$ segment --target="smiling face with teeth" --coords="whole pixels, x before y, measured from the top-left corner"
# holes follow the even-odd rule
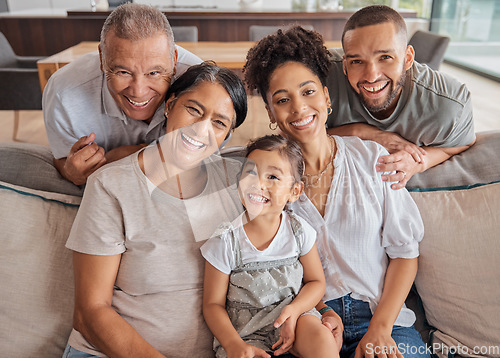
[[[251,220],[257,216],[266,215],[280,216],[287,202],[292,202],[298,199],[302,191],[302,184],[295,181],[290,162],[277,150],[269,151],[257,149],[251,152],[248,156],[243,168],[239,183],[239,188],[240,198]]]
[[[273,70],[269,80],[269,89],[267,93],[267,107],[268,114],[272,123],[277,123],[281,131],[291,138],[301,143],[306,143],[317,139],[321,132],[325,132],[325,125],[327,118],[327,109],[330,105],[330,100],[327,88],[322,85],[320,79],[309,68],[302,64],[297,62],[287,62]]]
[[[351,86],[367,109],[377,118],[382,119],[389,117],[393,113],[399,99],[405,82],[407,70],[413,65],[414,53],[412,46],[406,46],[406,36],[398,32],[395,25],[389,21],[381,24],[360,27],[347,31],[343,40],[344,56],[343,64],[345,73]]]
[[[162,140],[161,144],[168,156],[167,160],[170,164],[182,170],[186,170],[199,165],[201,161],[215,152],[220,146],[231,130],[235,119],[235,112],[231,98],[223,86],[217,83],[203,82],[176,97],[169,98],[166,103],[166,134]]]
[[[100,52],[101,60],[101,68],[106,75],[108,90],[117,104],[129,118],[149,123],[159,106],[164,102],[166,93],[175,71],[177,51],[172,58],[170,48],[171,44],[165,34],[161,33],[145,39],[134,41],[117,37],[111,30],[106,36],[106,50],[105,55]]]

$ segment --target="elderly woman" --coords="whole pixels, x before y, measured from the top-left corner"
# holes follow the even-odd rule
[[[166,124],[166,136],[135,154],[100,169],[89,178],[82,203],[66,246],[74,251],[75,293],[74,328],[70,336],[64,357],[206,357],[212,354],[212,337],[203,320],[202,311],[203,259],[200,253],[200,246],[212,233],[221,219],[232,220],[242,211],[236,188],[229,180],[235,180],[240,166],[214,154],[232,130],[243,122],[247,112],[246,93],[241,80],[229,70],[206,63],[189,68],[169,89],[165,108]]]
[[[325,303],[319,303],[317,309],[322,313],[325,324],[332,326],[337,337],[344,326],[341,357],[382,356],[394,357],[409,356],[408,347],[425,357],[425,347],[418,333],[412,326],[416,316],[403,305],[417,271],[418,244],[423,235],[423,225],[417,208],[406,190],[392,190],[376,171],[377,158],[387,154],[386,150],[375,142],[363,141],[354,137],[328,136],[325,125],[331,104],[326,83],[329,66],[329,54],[319,33],[295,27],[286,32],[280,31],[261,40],[248,54],[244,72],[249,89],[257,89],[265,102],[272,128],[277,126],[287,136],[301,146],[305,162],[305,194],[292,205],[295,212],[306,219],[318,231],[318,245],[326,279]]]

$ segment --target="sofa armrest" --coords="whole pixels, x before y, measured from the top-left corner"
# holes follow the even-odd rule
[[[500,162],[497,158],[500,150],[500,131],[477,132],[477,141],[472,147],[447,161],[413,177],[407,186],[421,214],[425,230],[424,237],[420,245],[419,266],[415,284],[425,310],[425,319],[434,330],[432,343],[433,353],[441,357],[448,357],[447,353],[459,346],[467,357],[477,347],[497,349],[481,356],[497,357],[500,352],[500,347],[497,343],[500,331],[500,313],[496,299],[500,294],[500,285],[497,284],[500,273],[500,267],[497,263],[500,252],[498,241],[498,232],[500,228]],[[424,317],[419,304],[417,308],[413,305],[418,320]],[[428,339],[426,325],[418,327],[424,339]],[[411,304],[410,297],[406,303]]]
[[[0,143],[0,181],[32,189],[77,196],[82,196],[83,192],[82,188],[75,185],[62,177],[54,166],[53,161],[53,157],[49,147],[40,145],[24,143]]]
[[[500,165],[497,159],[500,152],[500,130],[491,131],[476,133],[477,138],[476,143],[467,150],[434,167],[429,169],[422,173],[418,173],[411,178],[406,187],[411,191],[434,188],[467,187],[482,184],[495,182],[500,180]]]

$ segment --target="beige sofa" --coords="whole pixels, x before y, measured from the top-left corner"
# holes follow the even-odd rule
[[[415,284],[419,296],[412,294],[407,303],[417,311],[418,320],[417,325],[425,340],[429,342],[429,332],[433,332],[431,345],[439,355],[447,356],[450,346],[463,356],[478,350],[477,356],[500,357],[500,186],[500,132],[479,133],[477,144],[469,150],[438,166],[413,178],[409,186],[416,190],[412,194],[422,214],[426,232],[422,242],[419,271]],[[50,150],[46,147],[34,145],[0,143],[0,357],[60,357],[71,329],[73,298],[73,280],[71,254],[64,245],[79,204],[82,190],[61,178],[53,166]]]

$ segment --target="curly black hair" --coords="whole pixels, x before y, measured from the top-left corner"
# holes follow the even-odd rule
[[[281,30],[260,40],[254,47],[249,50],[243,70],[245,82],[251,92],[256,89],[260,94],[267,105],[266,94],[269,88],[269,78],[276,68],[285,63],[290,61],[300,63],[304,65],[317,75],[323,86],[325,86],[330,64],[330,53],[324,45],[322,35],[315,31],[307,30],[299,26],[295,26],[285,31]]]

